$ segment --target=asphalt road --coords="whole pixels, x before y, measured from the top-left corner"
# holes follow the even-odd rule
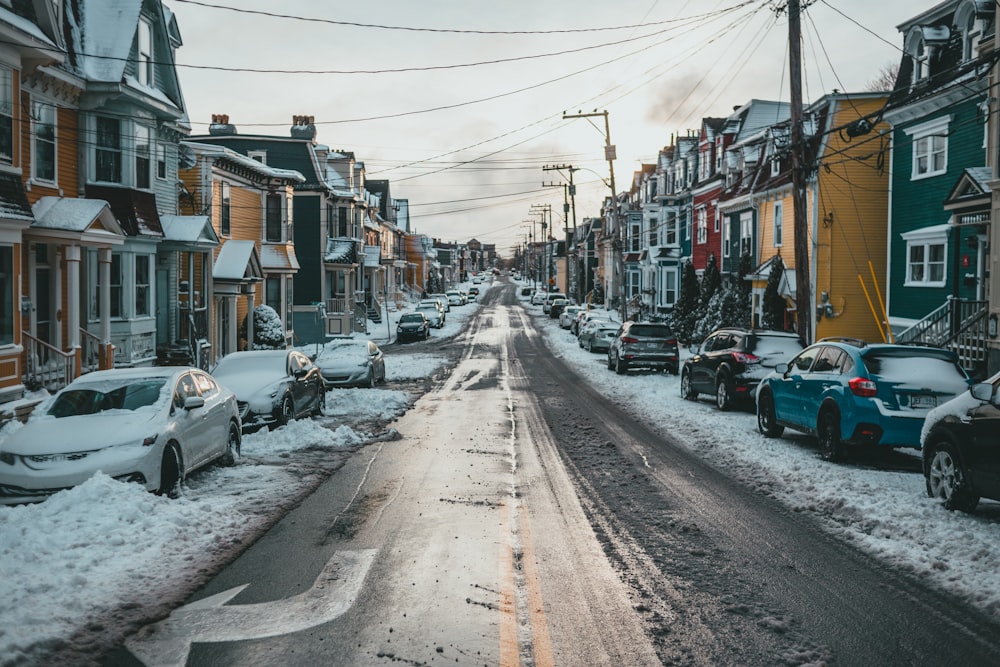
[[[892,570],[822,532],[809,521],[704,464],[684,447],[682,432],[666,438],[601,398],[551,354],[530,323],[535,314],[519,306],[514,284],[486,291],[484,305],[457,340],[432,343],[454,353],[455,369],[396,424],[400,439],[363,447],[317,491],[165,622],[145,628],[107,659],[107,664],[274,665],[460,664],[465,665],[739,665],[814,664],[881,665],[1000,664],[999,627],[960,602]]]

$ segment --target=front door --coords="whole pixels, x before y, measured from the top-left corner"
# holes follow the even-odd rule
[[[170,343],[172,337],[169,328],[169,312],[170,302],[168,290],[168,271],[161,269],[156,269],[156,294],[155,298],[156,310],[155,314],[156,318],[156,343],[159,345]]]

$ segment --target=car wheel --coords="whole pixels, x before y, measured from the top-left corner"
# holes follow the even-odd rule
[[[822,411],[818,419],[817,428],[821,456],[824,460],[834,462],[842,461],[845,457],[845,450],[841,438],[839,420],[839,415],[836,410],[827,409]]]
[[[614,368],[615,372],[620,375],[624,375],[627,371],[627,365],[620,356],[616,358]]]
[[[181,466],[180,456],[175,443],[170,443],[165,447],[161,461],[160,474],[160,483],[156,493],[158,495],[165,495],[169,498],[175,499],[180,496]]]
[[[956,454],[957,449],[952,441],[944,435],[929,441],[926,445],[932,453],[925,475],[928,496],[941,500],[945,509],[972,512],[978,504],[980,498],[968,490],[965,476]]]
[[[727,378],[723,376],[717,381],[716,404],[719,410],[726,411],[730,410],[732,407],[732,395],[730,391],[729,382]]]
[[[698,397],[698,392],[693,389],[691,378],[691,374],[689,371],[685,370],[681,377],[680,386],[680,391],[682,399],[693,401]]]
[[[320,417],[324,415],[325,401],[325,386],[321,385],[318,392],[316,403],[312,412],[312,416]]]
[[[229,426],[229,431],[226,451],[222,458],[222,464],[225,466],[232,466],[236,464],[241,454],[241,434],[239,426],[235,422],[231,422]]]
[[[276,422],[271,425],[270,430],[273,430],[281,426],[287,425],[292,419],[293,421],[295,415],[293,402],[290,396],[285,396],[282,400]]]
[[[774,401],[773,397],[770,391],[762,391],[758,397],[757,404],[757,418],[758,430],[765,436],[769,438],[779,437],[784,432],[784,427],[778,424],[776,420]]]

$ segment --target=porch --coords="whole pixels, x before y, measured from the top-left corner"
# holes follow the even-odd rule
[[[921,344],[949,349],[957,353],[963,367],[975,380],[986,378],[988,353],[987,342],[988,302],[980,300],[970,300],[953,297],[949,297],[944,304],[917,323],[895,336],[895,342],[902,344]]]

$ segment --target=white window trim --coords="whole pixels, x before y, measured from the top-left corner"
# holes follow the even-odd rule
[[[59,134],[58,129],[58,107],[52,102],[45,100],[33,100],[32,107],[36,104],[48,106],[52,109],[53,117],[53,179],[48,179],[37,176],[37,167],[39,163],[37,153],[37,122],[32,112],[30,138],[31,172],[31,181],[51,187],[58,187],[59,166],[58,145]]]
[[[909,137],[911,145],[911,180],[920,180],[940,175],[947,172],[948,158],[948,128],[954,116],[949,114],[902,130]],[[944,149],[944,165],[941,170],[934,171],[931,164],[928,165],[928,172],[923,174],[917,174],[917,155],[914,147],[918,140],[932,136],[943,136],[945,142]]]
[[[901,234],[901,238],[906,242],[904,265],[904,287],[944,287],[947,283],[947,272],[949,251],[948,246],[948,224],[928,227]],[[910,248],[916,246],[922,246],[926,248],[933,245],[943,245],[944,266],[943,277],[942,281],[910,281]],[[927,267],[927,253],[925,252],[924,266]],[[925,269],[925,276],[929,274]]]
[[[783,247],[784,222],[783,209],[783,201],[775,201],[773,205],[772,222],[772,239],[773,247]]]

